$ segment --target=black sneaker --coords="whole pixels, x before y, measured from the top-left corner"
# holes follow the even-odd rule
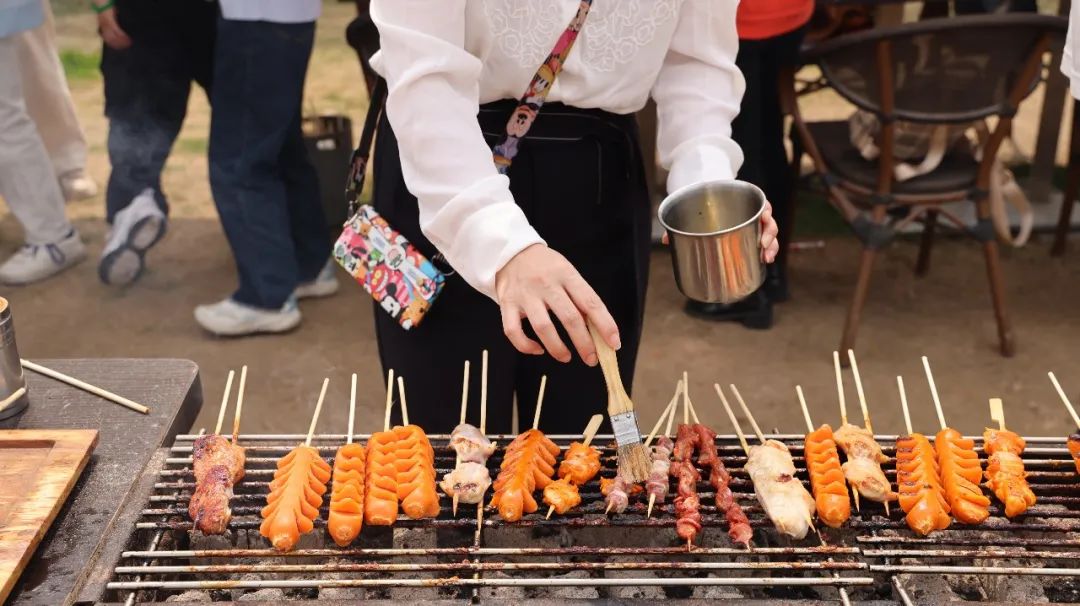
[[[705,303],[694,301],[688,301],[685,308],[686,312],[693,317],[715,321],[728,321],[739,322],[749,329],[764,330],[771,328],[773,321],[773,311],[772,304],[763,287],[742,301],[731,304]]]
[[[769,300],[774,303],[782,303],[788,301],[790,297],[786,272],[777,262],[766,266],[766,279],[763,287]]]

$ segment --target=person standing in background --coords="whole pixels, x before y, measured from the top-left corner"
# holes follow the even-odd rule
[[[794,185],[785,144],[784,116],[780,104],[779,77],[783,68],[798,65],[800,47],[814,9],[814,0],[741,0],[736,18],[740,45],[735,62],[747,82],[739,113],[732,123],[732,138],[743,150],[744,160],[736,178],[759,186],[773,205],[773,213],[779,229],[778,239],[783,243],[776,263],[768,266],[766,282],[760,290],[746,300],[732,305],[690,303],[690,310],[717,320],[738,320],[752,328],[770,328],[772,321],[772,305],[789,299],[786,270],[793,216],[789,212]]]
[[[109,124],[107,148],[112,168],[106,191],[106,217],[111,227],[99,264],[99,277],[105,284],[126,286],[138,279],[145,269],[145,253],[164,236],[167,225],[168,204],[161,183],[161,174],[185,118],[192,82],[197,83],[210,95],[217,6],[205,0],[174,0],[150,2],[143,0],[93,0],[92,7],[98,15],[99,31],[103,41],[101,71],[104,79],[105,111]]]
[[[0,193],[25,231],[25,244],[0,266],[0,282],[7,284],[24,284],[48,278],[73,265],[85,258],[85,249],[79,236],[65,215],[63,195],[41,136],[27,110],[22,84],[23,79],[17,52],[17,35],[43,24],[44,16],[41,0],[0,0]]]
[[[302,319],[296,302],[300,298],[332,295],[339,287],[330,258],[331,243],[321,205],[317,173],[307,155],[301,128],[301,109],[304,84],[315,35],[315,23],[321,11],[320,0],[221,0],[221,17],[218,22],[209,158],[211,186],[217,208],[238,268],[239,287],[229,298],[195,308],[195,319],[206,331],[223,336],[284,332],[296,327]]]
[[[28,111],[35,124],[49,155],[65,198],[68,202],[90,198],[98,192],[97,184],[86,174],[87,148],[86,140],[77,118],[74,105],[57,49],[54,19],[48,0],[41,0],[45,21],[38,27],[24,32],[16,37],[23,91]]]

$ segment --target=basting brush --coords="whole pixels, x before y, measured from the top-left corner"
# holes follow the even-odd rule
[[[643,482],[647,480],[651,464],[651,459],[641,439],[641,434],[632,402],[625,389],[619,371],[616,354],[598,333],[590,322],[588,327],[597,351],[598,360],[603,373],[608,393],[608,412],[617,446],[619,475],[634,483]]]

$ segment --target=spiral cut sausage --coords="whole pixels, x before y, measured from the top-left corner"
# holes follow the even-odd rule
[[[988,429],[984,433],[984,451],[989,455],[985,473],[986,481],[985,486],[991,489],[1004,506],[1006,517],[1012,517],[1024,513],[1028,508],[1036,503],[1036,498],[1026,480],[1024,465],[1020,456],[1026,445],[1025,440],[1013,431]]]
[[[396,490],[401,509],[409,518],[416,519],[437,517],[440,510],[439,497],[436,487],[436,475],[434,467],[434,451],[423,429],[415,425],[394,427],[393,432],[397,440],[395,446]]]
[[[1068,437],[1067,443],[1067,447],[1073,459],[1077,472],[1080,473],[1080,433],[1074,433]]]
[[[955,429],[945,428],[935,436],[935,444],[945,496],[954,517],[962,523],[971,524],[979,524],[989,516],[989,499],[982,493],[979,484],[983,476],[978,456],[974,450],[973,440],[964,438]]]
[[[331,478],[331,467],[323,460],[315,448],[304,445],[299,445],[278,461],[267,499],[267,504],[261,511],[263,521],[260,527],[260,534],[270,540],[276,550],[288,551],[294,548],[301,535],[313,531],[314,520],[318,518],[323,496],[327,490],[326,484]]]
[[[392,430],[372,434],[368,442],[367,448],[365,476],[366,482],[364,514],[365,522],[370,525],[381,526],[390,526],[397,520],[399,509],[396,480],[396,453],[395,446],[397,438]]]
[[[327,526],[328,532],[337,545],[347,547],[359,534],[362,528],[365,496],[365,472],[366,450],[363,445],[354,443],[343,446],[336,453],[333,467],[331,496]]]
[[[520,520],[524,513],[534,513],[537,509],[537,503],[532,494],[537,488],[546,488],[552,481],[556,456],[561,450],[539,430],[531,429],[519,435],[507,448],[500,468],[500,472],[494,484],[494,495],[489,505],[495,507],[504,521],[513,522]]]
[[[897,480],[900,506],[906,514],[905,520],[910,528],[918,534],[925,536],[935,530],[942,530],[951,526],[950,507],[944,493],[944,489],[940,480],[941,474],[934,448],[923,434],[914,433],[906,436],[899,436],[896,441],[896,460]]]
[[[828,527],[839,528],[850,518],[851,512],[850,499],[832,430],[828,424],[824,424],[814,431],[807,434],[804,441],[804,453],[818,517]]]

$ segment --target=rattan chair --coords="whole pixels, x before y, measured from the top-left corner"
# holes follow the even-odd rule
[[[990,216],[988,192],[992,166],[1003,138],[1008,134],[1019,103],[1031,93],[1041,78],[1044,54],[1053,37],[1065,34],[1066,24],[1062,17],[1010,14],[939,19],[859,32],[828,40],[804,51],[804,61],[819,66],[822,79],[808,88],[828,87],[858,108],[875,114],[882,125],[878,142],[882,152],[877,161],[866,161],[850,142],[848,122],[805,122],[799,112],[795,73],[786,73],[781,88],[784,108],[793,118],[794,171],[800,165],[802,155],[808,153],[833,205],[851,226],[863,247],[856,285],[842,334],[841,351],[853,347],[877,252],[890,242],[901,227],[913,221],[925,222],[916,270],[921,275],[927,272],[938,218],[947,219],[982,244],[1003,356],[1014,353],[1014,339],[1006,308],[998,248]],[[935,171],[903,182],[894,181],[894,124],[896,120],[938,125],[963,124],[996,117],[980,161],[966,146],[953,146]],[[944,203],[970,199],[976,206],[977,222],[967,226],[940,207]]]

